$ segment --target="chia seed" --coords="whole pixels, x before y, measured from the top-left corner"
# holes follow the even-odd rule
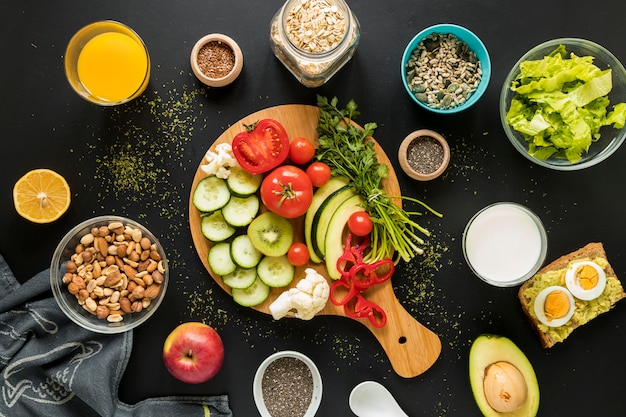
[[[442,165],[444,157],[444,151],[442,145],[436,140],[429,136],[420,136],[412,141],[408,147],[407,152],[407,160],[412,169],[421,174],[429,174],[437,170]]]
[[[308,366],[299,359],[291,357],[281,357],[270,363],[264,372],[261,386],[265,405],[268,411],[272,417],[303,417],[305,414],[312,400],[313,388],[313,380],[311,372]]]

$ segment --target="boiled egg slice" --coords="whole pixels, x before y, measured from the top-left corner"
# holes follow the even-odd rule
[[[606,275],[603,269],[594,262],[588,261],[579,261],[571,264],[567,269],[565,277],[566,286],[576,298],[587,301],[592,300],[600,296],[603,292],[606,286]]]
[[[562,286],[550,286],[541,291],[535,299],[534,306],[534,311],[536,316],[540,322],[550,327],[559,327],[564,325],[570,320],[574,313],[575,309],[575,302],[573,297],[569,290]]]

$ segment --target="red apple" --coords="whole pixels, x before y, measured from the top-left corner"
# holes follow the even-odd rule
[[[224,355],[224,349],[222,341],[219,335],[212,327],[200,322],[187,322],[176,327],[166,338],[163,349],[163,358],[165,366],[174,377],[186,383],[193,384],[205,382],[215,376],[222,366]]]

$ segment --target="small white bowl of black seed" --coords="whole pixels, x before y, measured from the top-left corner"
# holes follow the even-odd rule
[[[261,363],[256,372],[253,383],[253,394],[256,405],[261,417],[314,417],[320,405],[322,396],[322,381],[321,376],[314,362],[309,357],[299,352],[286,350],[272,354]]]
[[[398,155],[399,162],[402,169],[409,177],[421,181],[427,181],[432,180],[442,175],[448,166],[450,159],[450,149],[448,143],[442,135],[432,130],[426,129],[419,129],[409,134],[402,142],[399,148]]]
[[[491,76],[491,63],[487,49],[480,39],[472,32],[464,27],[452,24],[439,24],[427,28],[418,33],[408,44],[403,54],[401,70],[402,80],[406,90],[413,101],[429,111],[442,114],[451,114],[465,110],[477,102],[486,90]]]

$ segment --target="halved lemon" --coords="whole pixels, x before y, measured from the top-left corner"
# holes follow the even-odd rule
[[[70,204],[71,198],[70,188],[66,180],[58,173],[49,169],[35,169],[28,172],[16,182],[13,191],[14,204],[17,211],[21,216],[35,223],[48,223],[57,219],[66,212]]]

